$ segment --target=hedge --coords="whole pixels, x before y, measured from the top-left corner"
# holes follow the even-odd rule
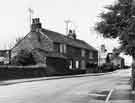
[[[0,80],[4,80],[15,79],[32,78],[38,77],[53,76],[57,76],[68,75],[72,75],[85,73],[85,71],[83,70],[71,70],[67,72],[61,73],[56,71],[56,70],[54,71],[49,68],[45,66],[38,65],[26,66],[21,66],[5,65],[0,65]]]

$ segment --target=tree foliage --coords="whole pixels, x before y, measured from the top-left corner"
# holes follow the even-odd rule
[[[34,65],[36,63],[32,54],[32,53],[26,50],[20,50],[16,56],[14,57],[13,58],[11,61],[12,64],[15,65],[24,65],[22,66],[29,65]]]
[[[100,15],[101,21],[96,24],[95,30],[96,30],[104,36],[102,37],[109,38],[119,38],[121,46],[120,49],[127,54],[132,55],[130,56],[135,56],[135,1],[133,0],[117,0],[117,3],[110,5],[106,6],[105,9],[107,9],[107,12],[102,12]]]
[[[113,48],[113,54],[117,56],[121,55],[120,54],[120,49],[118,48]]]

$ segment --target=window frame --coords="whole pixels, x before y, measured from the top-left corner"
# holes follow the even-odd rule
[[[76,69],[79,69],[80,67],[80,62],[81,61],[77,60],[76,59],[75,64]]]
[[[89,59],[94,59],[94,55],[93,51],[89,51]]]
[[[73,59],[69,60],[69,69],[71,69],[72,71],[73,67],[73,60],[71,60]]]

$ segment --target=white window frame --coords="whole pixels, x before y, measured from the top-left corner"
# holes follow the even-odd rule
[[[67,44],[63,44],[63,50],[65,54],[67,50],[66,45]]]
[[[69,61],[70,65],[69,63],[69,69],[73,69],[73,60],[71,60]]]
[[[66,44],[60,44],[60,53],[66,53]]]
[[[63,53],[63,44],[60,44],[60,53]]]
[[[79,67],[79,63],[81,63],[77,60],[76,59],[75,64],[76,69],[80,68]]]
[[[94,53],[91,51],[89,51],[89,59],[93,59],[94,57],[93,58]]]
[[[83,48],[81,51],[81,56],[84,57],[85,57],[85,50]]]

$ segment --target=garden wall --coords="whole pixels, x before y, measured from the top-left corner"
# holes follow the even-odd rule
[[[85,71],[75,70],[77,71],[71,71],[73,70],[66,72],[59,72],[53,68],[51,68],[43,66],[13,66],[5,65],[1,65],[0,68],[0,80],[5,80],[16,79],[31,78],[39,77],[52,76],[57,76],[68,75],[72,75],[85,73]]]

